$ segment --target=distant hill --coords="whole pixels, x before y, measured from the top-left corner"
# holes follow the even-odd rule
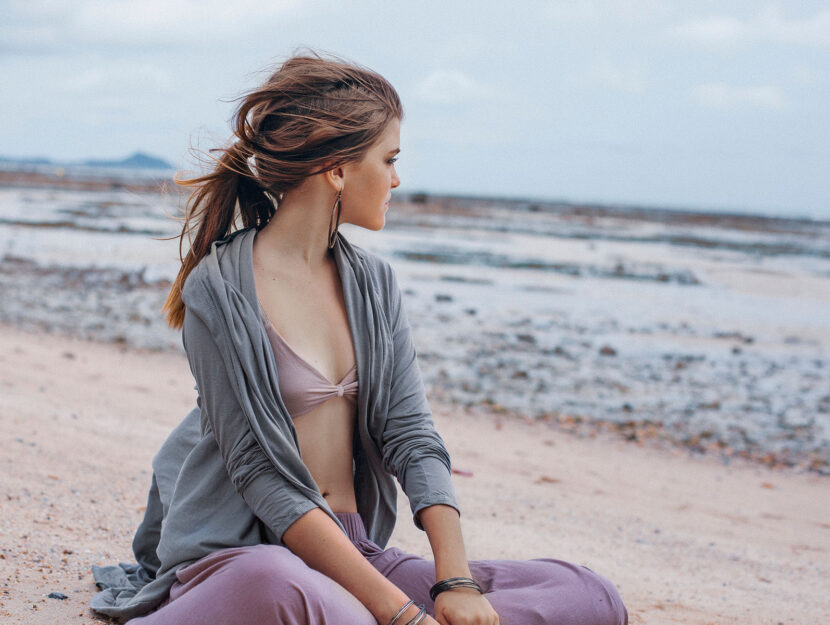
[[[80,163],[83,165],[93,167],[141,168],[154,169],[173,169],[172,165],[162,159],[139,152],[137,152],[121,160],[87,160]]]
[[[24,165],[53,165],[66,166],[77,165],[88,167],[138,169],[165,169],[169,170],[175,168],[165,160],[141,152],[137,152],[121,160],[102,160],[94,159],[72,162],[56,161],[46,158],[22,158],[0,157],[0,163],[8,163]]]

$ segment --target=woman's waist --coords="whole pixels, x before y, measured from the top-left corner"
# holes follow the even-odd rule
[[[348,466],[348,473],[343,465],[334,467],[327,467],[328,470],[321,473],[311,470],[312,476],[318,486],[320,492],[333,512],[352,513],[357,511],[356,497],[352,467]]]

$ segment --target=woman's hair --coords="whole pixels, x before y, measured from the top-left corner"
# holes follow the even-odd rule
[[[209,150],[222,153],[211,173],[186,180],[175,178],[176,184],[194,188],[187,201],[179,243],[179,253],[182,265],[162,309],[170,326],[181,329],[185,311],[181,290],[189,274],[210,249],[212,243],[237,229],[240,216],[243,227],[263,227],[274,214],[284,193],[300,185],[308,176],[328,171],[346,163],[360,161],[393,118],[403,119],[403,109],[397,92],[386,79],[365,67],[336,57],[324,58],[313,50],[306,54],[295,54],[283,62],[264,84],[242,95],[233,117],[234,137],[229,147]],[[186,236],[191,242],[186,256],[182,257],[182,245]]]

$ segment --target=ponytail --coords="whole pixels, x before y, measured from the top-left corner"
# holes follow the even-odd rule
[[[196,188],[189,198],[185,212],[186,216],[179,240],[179,254],[182,264],[162,309],[170,326],[178,330],[183,325],[185,309],[182,299],[182,290],[185,282],[190,273],[207,253],[214,242],[230,234],[238,205],[244,226],[266,224],[275,211],[274,205],[255,181],[243,150],[237,142],[229,148],[214,150],[223,152],[214,171],[204,176],[186,180],[174,179],[177,185]],[[192,240],[186,256],[182,257],[182,246],[186,236],[189,240],[194,228],[197,234]]]

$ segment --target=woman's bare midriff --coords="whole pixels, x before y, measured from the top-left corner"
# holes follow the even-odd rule
[[[329,380],[339,380],[355,363],[355,352],[338,271],[333,258],[314,276],[303,275],[302,270],[290,271],[282,260],[271,257],[260,259],[260,253],[265,253],[259,245],[264,229],[254,240],[253,259],[256,289],[260,303],[279,334],[304,359]],[[333,397],[293,419],[303,460],[333,512],[357,512],[353,478],[353,435],[356,418],[356,402],[345,397]]]
[[[356,512],[357,508],[353,481],[353,436],[356,414],[354,403],[342,397],[334,397],[317,406],[308,413],[296,417],[293,421],[297,434],[303,460],[333,512]]]

